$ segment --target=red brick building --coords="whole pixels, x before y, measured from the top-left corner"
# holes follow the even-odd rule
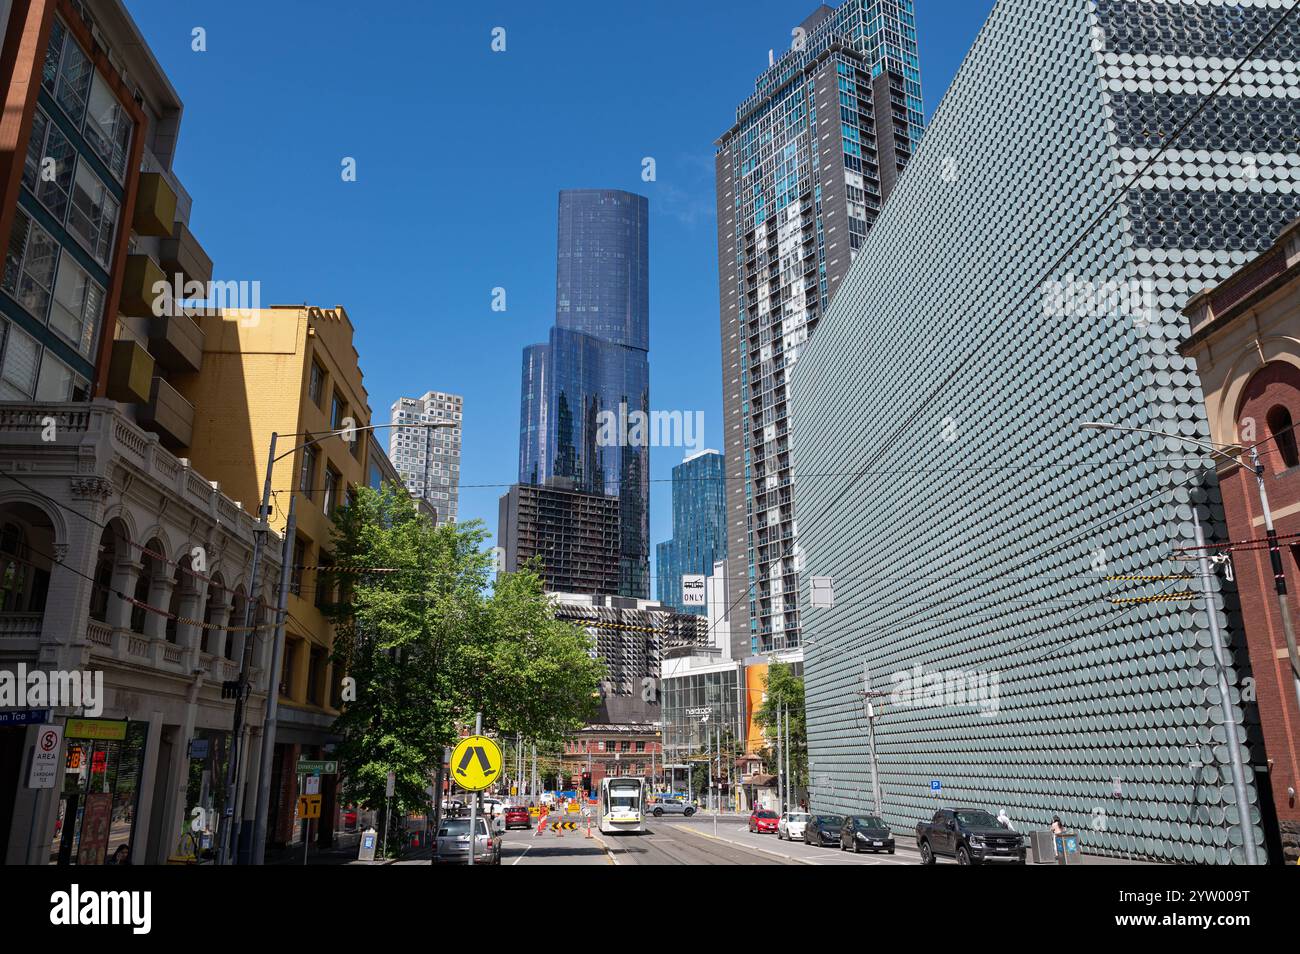
[[[646,725],[589,725],[566,740],[561,760],[561,776],[570,787],[580,787],[582,774],[588,771],[592,773],[592,790],[598,790],[603,777],[630,776],[651,780],[662,776],[663,768],[661,739],[657,730]]]
[[[1287,602],[1292,620],[1300,620],[1300,441],[1295,429],[1300,423],[1300,223],[1298,219],[1283,232],[1274,246],[1221,283],[1193,298],[1185,310],[1192,331],[1179,350],[1196,359],[1214,443],[1246,448],[1257,445],[1268,503],[1280,544]],[[1273,863],[1281,856],[1294,865],[1300,855],[1300,660],[1286,635],[1268,547],[1239,545],[1266,538],[1259,484],[1247,454],[1239,465],[1220,459],[1218,473],[1232,547],[1231,555],[1253,682],[1242,687],[1243,698],[1256,697],[1264,744],[1251,747],[1260,794],[1260,806]]]

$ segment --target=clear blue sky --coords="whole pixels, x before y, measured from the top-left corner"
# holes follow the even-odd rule
[[[544,339],[553,320],[557,190],[612,186],[648,195],[651,215],[651,407],[705,413],[706,446],[722,449],[713,145],[767,63],[767,50],[789,47],[791,29],[816,6],[811,0],[451,3],[408,0],[372,5],[336,0],[191,4],[165,0],[126,0],[150,45],[186,105],[175,169],[195,201],[191,227],[214,259],[216,279],[261,281],[262,303],[344,304],[350,314],[375,420],[384,422],[396,397],[441,389],[465,395],[461,519],[483,518],[495,535],[498,498],[517,473],[520,348]],[[916,0],[925,109],[932,114],[994,0]],[[651,549],[671,534],[670,472],[681,452],[652,448]],[[356,158],[358,182],[341,181],[341,160]],[[491,30],[505,27],[507,51],[491,52]],[[641,181],[641,160],[656,159],[657,182]],[[207,52],[191,51],[192,28],[207,32]],[[491,293],[506,288],[508,311],[491,311]]]

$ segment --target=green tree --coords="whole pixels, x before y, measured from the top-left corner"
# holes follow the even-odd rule
[[[755,714],[755,720],[763,729],[767,741],[762,754],[766,768],[775,774],[778,768],[777,724],[783,705],[788,712],[790,743],[789,761],[793,787],[797,791],[807,791],[808,768],[804,689],[803,679],[795,675],[789,664],[773,663],[768,668],[765,683],[765,699]]]
[[[345,775],[344,798],[371,806],[383,805],[387,772],[396,772],[395,809],[406,811],[426,806],[431,778],[444,746],[454,744],[460,726],[473,725],[475,711],[483,712],[485,729],[555,740],[590,717],[603,668],[593,657],[591,641],[584,631],[553,619],[537,574],[529,570],[501,576],[494,586],[489,581],[492,557],[481,548],[488,535],[480,523],[434,526],[400,487],[360,488],[351,505],[336,512],[332,547],[338,570],[319,583],[334,590],[338,600],[326,608],[336,627],[334,663],[354,683],[355,698],[347,697],[333,729],[341,736],[339,754]]]

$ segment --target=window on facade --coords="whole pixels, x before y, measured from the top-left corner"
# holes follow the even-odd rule
[[[330,516],[339,502],[338,494],[341,483],[341,474],[327,463],[325,473],[323,511]]]
[[[307,499],[312,499],[316,471],[317,467],[318,451],[314,445],[308,445],[302,449],[301,465],[299,483],[299,490]]]
[[[55,357],[47,348],[43,353],[35,396],[37,400],[59,402],[66,401],[71,398],[74,386],[75,376],[71,369]]]
[[[84,128],[84,133],[87,141],[120,182],[123,177],[126,167],[132,129],[131,120],[115,94],[99,73],[95,72],[89,95],[89,105]]]
[[[26,213],[20,209],[16,211],[7,249],[3,277],[0,281],[0,287],[41,322],[45,323],[54,285],[55,270],[60,248],[52,237],[37,225]]]
[[[346,414],[346,402],[336,390],[333,394],[331,408],[331,428],[334,430],[341,430],[343,426],[342,422]]]
[[[1297,443],[1292,416],[1285,406],[1277,405],[1267,413],[1267,423],[1283,469],[1300,466],[1300,453],[1297,449]]]
[[[325,610],[333,604],[334,579],[331,570],[326,568],[332,567],[334,563],[333,556],[322,551],[318,560],[319,568],[316,572],[316,582],[315,605],[318,609]]]
[[[107,268],[111,257],[111,246],[118,218],[119,205],[104,184],[85,162],[79,162],[74,179],[71,208],[67,223],[68,231],[80,240],[100,264]]]
[[[53,303],[48,324],[77,349],[84,356],[89,357],[93,351],[98,323],[103,311],[105,292],[69,255],[64,255],[59,265],[58,274],[54,289]]]
[[[317,648],[312,648],[310,653],[307,683],[307,701],[318,706],[321,702],[323,682],[325,670],[325,654],[323,649]]]
[[[48,209],[58,222],[63,223],[67,212],[74,169],[76,164],[75,151],[70,141],[42,110],[38,109],[35,114],[22,179],[24,186]]]
[[[293,565],[291,569],[290,590],[296,596],[301,597],[302,590],[303,568],[306,563],[307,543],[302,537],[297,537],[294,544],[293,559]]]
[[[51,34],[42,80],[43,84],[53,95],[68,115],[79,125],[84,114],[94,69],[89,59],[62,22],[56,19]]]
[[[309,382],[309,396],[312,402],[318,407],[322,406],[325,375],[325,370],[319,362],[312,360]]]
[[[288,697],[292,695],[292,677],[301,640],[293,639],[286,639],[282,667],[280,675],[280,681],[279,690],[281,695]]]
[[[7,327],[4,344],[3,363],[0,367],[0,399],[17,400],[32,398],[35,390],[40,348],[35,339],[14,325],[5,321]]]

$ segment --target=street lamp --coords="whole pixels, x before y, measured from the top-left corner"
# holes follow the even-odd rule
[[[1232,712],[1221,637],[1214,606],[1210,570],[1204,536],[1196,507],[1191,507],[1203,594],[1216,666],[1221,707],[1226,732],[1231,727],[1231,737],[1228,745],[1234,792],[1240,820],[1246,864],[1258,865],[1251,808],[1246,792],[1244,768],[1241,757],[1240,732]],[[1110,430],[1147,433],[1196,445],[1239,465],[1240,460],[1220,449],[1231,445],[1218,445],[1149,428],[1123,426],[1101,422],[1082,422],[1079,427],[1097,430]],[[1256,470],[1271,548],[1277,545],[1273,529],[1257,453],[1253,445],[1250,449]],[[1285,584],[1280,573],[1280,564],[1275,562],[1279,584],[1279,594],[1288,641],[1294,653],[1294,639],[1291,633],[1289,612],[1285,599]]]
[[[273,731],[278,710],[278,675],[282,657],[282,640],[279,636],[286,610],[287,590],[293,547],[286,534],[286,555],[283,561],[277,616],[276,636],[268,682],[267,710],[264,725],[257,801],[255,807],[253,852],[257,861],[262,860],[266,825],[265,815],[269,808],[270,764],[275,743],[267,728]],[[318,435],[308,432],[284,435],[291,438],[304,437],[312,438],[278,455],[276,449],[280,435],[272,431],[250,567],[250,592],[255,592],[265,542],[270,533],[269,516],[272,479],[275,464],[302,449],[335,436],[342,436],[350,444],[358,433],[394,427],[458,427],[454,421],[428,422],[353,426],[327,431]],[[246,637],[241,658],[229,756],[226,773],[226,798],[217,858],[219,864],[227,864],[233,848],[231,833],[235,819],[235,794],[238,789],[241,735],[252,638]],[[244,628],[251,635],[257,599],[251,597],[246,604]]]

